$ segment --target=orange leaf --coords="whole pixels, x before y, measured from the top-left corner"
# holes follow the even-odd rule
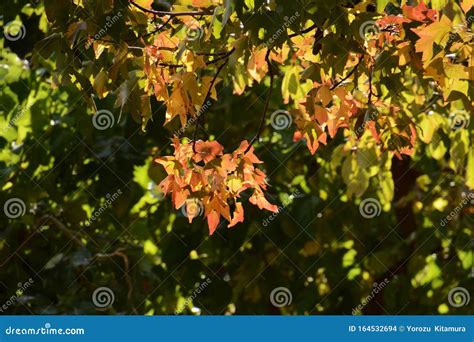
[[[259,209],[264,209],[268,210],[272,212],[278,212],[278,206],[272,204],[268,202],[261,191],[255,191],[255,193],[251,196],[249,200],[252,204],[257,205]]]
[[[233,214],[232,220],[228,226],[228,228],[230,228],[236,225],[237,223],[245,221],[244,220],[244,210],[242,205],[243,204],[239,202],[237,203],[236,204],[236,208]]]
[[[209,235],[213,235],[219,223],[219,219],[220,217],[218,213],[214,210],[212,210],[208,215],[207,217],[209,229]]]
[[[222,155],[223,151],[223,146],[216,141],[211,142],[197,141],[195,147],[196,153],[193,158],[195,162],[200,162],[202,159],[206,163],[215,159],[217,155]]]

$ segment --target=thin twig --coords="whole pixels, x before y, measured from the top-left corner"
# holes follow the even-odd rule
[[[270,52],[272,51],[273,47],[272,47],[268,49],[268,50],[265,57],[266,63],[267,63],[270,75],[270,84],[264,107],[261,119],[256,135],[253,137],[244,153],[247,153],[248,151],[252,146],[260,137],[265,122],[270,100],[272,94],[274,79],[275,74],[272,68],[272,65],[269,59]]]
[[[235,48],[232,48],[232,49],[219,57],[218,57],[211,61],[207,62],[207,65],[213,64],[218,62],[224,59],[227,59],[235,50]]]
[[[213,88],[219,74],[224,67],[228,62],[228,58],[230,54],[225,61],[219,67],[210,84],[210,86],[204,100],[202,105],[201,108],[207,103],[211,95],[212,91]],[[197,118],[195,125],[195,128],[193,136],[193,152],[196,153],[195,147],[197,135],[198,126],[201,125],[201,119],[204,114],[205,113],[200,113],[200,114]]]
[[[196,55],[213,56],[219,56],[224,55],[228,53],[228,51],[225,51],[221,52],[212,53],[204,52],[196,52]]]
[[[318,27],[316,24],[314,24],[309,27],[299,32],[288,35],[289,38],[292,38],[309,32]]]
[[[70,230],[61,222],[55,217],[51,215],[44,215],[40,220],[44,219],[49,220],[51,220],[57,228],[58,228],[73,241],[81,247],[85,246],[83,242],[78,238],[74,232]]]
[[[373,105],[372,104],[372,98],[373,94],[372,83],[372,77],[373,67],[371,64],[368,77],[369,83],[369,92],[367,104],[369,106]]]
[[[100,259],[98,258],[111,258],[115,256],[122,258],[124,265],[124,274],[128,289],[127,296],[127,298],[132,305],[132,295],[133,287],[129,273],[129,260],[127,256],[123,251],[126,249],[122,248],[119,248],[114,251],[114,252],[106,254],[100,253],[94,254],[94,258]],[[132,306],[133,309],[136,313],[136,309]]]
[[[179,67],[183,67],[186,65],[178,64],[163,63],[159,63],[156,65],[166,67],[175,67],[175,68]]]
[[[164,23],[158,26],[152,31],[148,33],[141,37],[141,38],[145,38],[154,34],[155,34],[160,31],[169,24],[169,23],[173,18],[171,15]]]
[[[338,82],[331,87],[330,90],[334,90],[336,88],[342,83],[352,76],[357,69],[361,62],[363,58],[364,57],[361,57],[358,62],[350,72],[343,78]]]

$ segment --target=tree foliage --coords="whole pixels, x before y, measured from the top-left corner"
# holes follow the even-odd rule
[[[20,215],[2,216],[3,236],[0,251],[6,299],[15,283],[33,277],[36,282],[15,308],[19,312],[91,312],[92,289],[104,284],[116,292],[115,312],[163,314],[199,307],[205,313],[350,313],[376,284],[389,279],[386,289],[364,308],[364,313],[450,313],[469,309],[449,306],[447,297],[453,286],[466,286],[473,265],[471,192],[474,187],[473,131],[470,119],[474,104],[473,0],[394,1],[183,0],[170,2],[154,0],[49,0],[36,4],[15,0],[15,5],[2,8],[4,31],[0,58],[2,87],[0,124],[2,204],[13,198],[20,200]],[[269,295],[278,286],[288,287],[293,295],[293,303],[283,308],[272,306]],[[210,276],[212,286],[190,303],[195,286]]]

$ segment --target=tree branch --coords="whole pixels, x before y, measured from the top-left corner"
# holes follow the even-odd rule
[[[336,88],[345,81],[352,76],[357,69],[361,62],[363,58],[364,57],[361,57],[358,62],[350,72],[343,78],[338,82],[331,87],[330,90],[334,90]]]
[[[122,248],[119,248],[114,251],[114,252],[106,254],[100,253],[95,254],[93,258],[99,259],[102,258],[111,258],[115,256],[122,258],[124,265],[124,276],[128,287],[127,298],[132,305],[134,312],[136,312],[136,310],[132,302],[132,297],[133,287],[129,273],[129,260],[127,256],[123,251],[126,249]]]
[[[369,91],[367,105],[370,106],[372,105],[372,99],[373,93],[372,84],[372,80],[373,74],[372,76],[373,71],[373,67],[371,64],[368,77],[369,83]]]
[[[130,0],[130,4],[136,7],[144,12],[152,14],[159,16],[164,16],[168,15],[172,17],[183,16],[194,16],[211,15],[212,13],[213,12],[205,11],[193,11],[179,12],[161,11],[157,11],[152,9],[148,9],[143,7],[132,0]]]
[[[210,65],[216,63],[221,60],[229,58],[231,54],[235,51],[235,48],[232,48],[231,50],[223,54],[211,61],[207,62],[207,65]],[[212,56],[214,55],[210,55],[208,56]]]
[[[288,35],[289,38],[292,38],[309,32],[318,27],[316,24],[314,24],[309,27],[299,32]]]
[[[145,38],[154,34],[155,34],[160,31],[169,24],[169,23],[173,18],[173,16],[170,16],[168,19],[158,26],[152,31],[148,33],[143,36],[138,38],[138,39],[143,38]]]

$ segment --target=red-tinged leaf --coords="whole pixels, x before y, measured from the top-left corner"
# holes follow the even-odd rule
[[[376,128],[376,123],[373,121],[368,121],[366,124],[366,125],[369,129],[371,133],[377,144],[380,144],[381,142],[381,140]]]
[[[307,136],[306,140],[307,146],[311,154],[314,155],[319,147],[319,142],[317,138],[310,137],[307,135],[305,136]]]
[[[219,219],[220,217],[218,213],[214,210],[212,210],[207,216],[209,231],[209,235],[213,235],[218,225],[220,220]]]
[[[330,88],[327,86],[321,86],[318,91],[318,97],[325,108],[332,100],[332,94]]]
[[[182,207],[185,204],[186,200],[190,194],[189,190],[186,189],[184,190],[173,191],[173,195],[172,198],[175,208],[178,209]]]
[[[249,201],[260,209],[264,209],[268,210],[272,212],[278,212],[278,206],[272,204],[268,202],[261,191],[255,191],[255,193],[250,197]]]
[[[243,154],[247,148],[248,148],[249,144],[247,140],[243,140],[240,144],[239,146],[234,152],[235,155]]]
[[[403,12],[404,16],[413,21],[417,21],[422,22],[427,20],[432,21],[436,20],[437,12],[436,10],[429,9],[424,2],[422,2],[416,6],[412,6],[406,5],[402,7]]]
[[[243,203],[237,202],[236,205],[236,207],[234,211],[232,219],[229,225],[228,224],[228,228],[230,228],[234,226],[239,223],[244,222],[244,210],[242,204]]]
[[[327,122],[328,118],[328,114],[326,109],[320,106],[315,106],[314,109],[314,116],[320,125],[321,125]]]
[[[222,155],[223,151],[223,146],[216,141],[211,142],[197,141],[195,147],[196,153],[193,158],[195,162],[203,161],[207,163],[215,159],[217,156]]]
[[[229,173],[235,171],[237,167],[237,165],[236,158],[229,154],[225,154],[221,159],[221,164],[219,170],[220,175],[225,176]]]
[[[166,196],[170,191],[171,193],[174,183],[174,177],[172,176],[168,176],[170,177],[166,177],[159,185],[160,188]]]

